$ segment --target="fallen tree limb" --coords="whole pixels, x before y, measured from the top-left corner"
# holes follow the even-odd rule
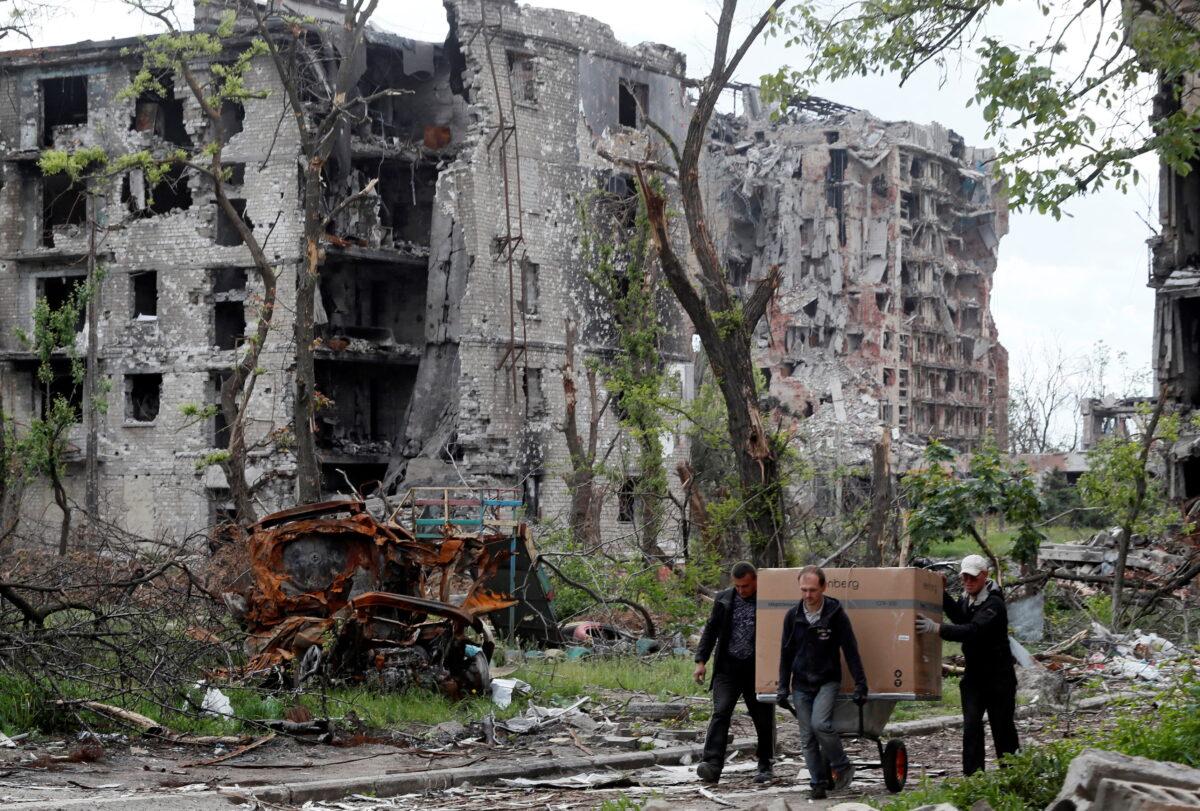
[[[631,608],[641,614],[645,627],[645,637],[656,638],[656,629],[653,621],[647,609],[635,602],[624,598],[616,597],[603,597],[598,592],[566,575],[554,564],[547,560],[544,553],[538,555],[538,562],[546,566],[567,584],[584,592],[601,604],[620,604]]]
[[[187,768],[199,766],[211,766],[235,758],[261,746],[266,743],[274,739],[277,736],[273,733],[257,739],[245,745],[219,756],[200,761],[196,761],[180,764],[180,768]]]
[[[82,708],[138,728],[147,734],[165,736],[171,733],[169,729],[150,718],[133,711],[95,701],[83,700],[72,701],[64,700],[59,700],[54,703],[60,706],[72,706]]]

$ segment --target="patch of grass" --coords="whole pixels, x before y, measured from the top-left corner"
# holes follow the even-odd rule
[[[587,658],[575,661],[545,660],[526,662],[512,675],[531,684],[537,696],[575,697],[594,694],[599,690],[619,690],[645,693],[662,700],[685,695],[706,695],[707,687],[695,683],[692,679],[694,664],[688,657],[672,656],[645,660],[632,657],[610,658]]]
[[[1200,764],[1200,683],[1194,673],[1159,693],[1152,702],[1154,723],[1147,723],[1147,701],[1143,698],[1112,708],[1119,715],[1113,728],[1088,730],[1078,737],[1026,748],[1006,759],[1007,768],[977,773],[969,777],[952,778],[935,785],[927,778],[919,788],[894,799],[884,807],[885,811],[905,811],[928,804],[949,803],[962,809],[984,799],[997,811],[1023,811],[1028,808],[1044,808],[1057,796],[1071,761],[1083,748],[1099,748],[1131,755],[1195,766]]]
[[[942,697],[940,701],[904,701],[897,704],[892,715],[891,721],[906,721],[939,716],[961,714],[961,697],[959,687],[959,677],[944,677],[942,687]]]
[[[966,555],[980,552],[978,545],[970,536],[964,535],[949,541],[931,544],[927,555],[934,558],[960,558]],[[1040,528],[1049,543],[1075,543],[1091,537],[1097,530],[1086,528],[1075,528],[1054,525]],[[1003,559],[1010,554],[1017,535],[1017,528],[994,530],[985,535],[985,539],[996,554]]]

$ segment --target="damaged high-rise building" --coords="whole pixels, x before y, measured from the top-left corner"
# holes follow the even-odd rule
[[[811,451],[850,465],[867,463],[883,428],[918,442],[936,437],[957,450],[968,451],[990,436],[1005,447],[1008,381],[1007,358],[989,308],[999,240],[1007,231],[1007,206],[988,165],[993,153],[967,146],[960,136],[938,125],[883,122],[864,112],[819,99],[808,100],[793,116],[776,122],[760,110],[749,88],[746,116],[718,120],[709,161],[714,190],[711,210],[723,212],[725,259],[735,284],[753,283],[778,265],[783,281],[757,337],[757,356],[773,399],[796,416],[807,418],[804,433]]]
[[[629,201],[636,186],[610,158],[654,140],[647,117],[681,140],[690,116],[684,59],[669,46],[620,44],[606,25],[581,15],[517,6],[513,0],[446,0],[451,32],[445,44],[422,43],[371,30],[357,92],[376,96],[349,133],[325,191],[331,222],[323,241],[315,314],[316,435],[324,491],[332,493],[380,479],[390,486],[467,483],[520,489],[530,517],[566,519],[569,458],[562,433],[567,318],[579,324],[579,355],[612,357],[611,318],[580,262],[580,201],[593,194]],[[99,368],[109,405],[97,424],[99,498],[106,512],[143,536],[183,535],[203,528],[230,510],[228,482],[211,460],[230,440],[222,415],[205,411],[254,326],[263,291],[235,221],[216,202],[210,180],[183,167],[151,188],[139,169],[112,178],[94,197],[61,176],[43,176],[37,161],[42,150],[101,146],[111,155],[203,144],[221,126],[234,210],[265,243],[278,276],[278,300],[247,414],[250,480],[260,514],[295,502],[295,462],[284,436],[292,420],[296,352],[292,341],[297,281],[305,264],[298,143],[278,74],[267,56],[253,59],[246,79],[256,94],[209,122],[183,82],[166,83],[166,94],[126,94],[139,63],[137,39],[11,52],[0,55],[2,179],[0,194],[0,394],[18,429],[60,392],[84,411],[79,389],[58,357],[52,383],[36,380],[36,359],[14,330],[30,328],[36,299],[61,304],[86,272],[92,208],[98,225],[94,254],[104,270],[95,316]],[[992,431],[1003,443],[1007,362],[988,308],[998,240],[1006,230],[1006,209],[980,152],[939,126],[886,123],[837,104],[774,122],[754,102],[743,116],[717,118],[706,163],[715,227],[732,279],[740,286],[781,265],[783,281],[755,340],[773,404],[807,426],[797,441],[868,451],[883,427],[918,439],[936,435],[965,450]],[[691,328],[667,299],[661,360],[687,400],[696,377]],[[637,468],[618,442],[608,465],[619,470],[601,520],[609,534],[626,534],[636,519]],[[54,521],[49,494],[30,488],[25,511],[32,520]],[[683,433],[662,437],[669,471],[690,453]],[[82,452],[68,460],[67,489],[82,504]],[[336,19],[334,0],[289,3],[324,20]],[[598,421],[603,449],[620,430],[615,406]],[[69,436],[77,450],[86,444],[82,422]],[[197,25],[212,24],[211,7],[199,5]],[[589,402],[581,389],[579,421],[587,427]],[[80,351],[90,331],[80,322]]]

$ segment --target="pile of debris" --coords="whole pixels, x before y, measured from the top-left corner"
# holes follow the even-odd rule
[[[1043,543],[1038,549],[1038,569],[1064,571],[1072,574],[1105,577],[1113,576],[1119,552],[1119,548],[1124,537],[1124,530],[1114,527],[1097,533],[1084,544]],[[1153,543],[1144,536],[1136,534],[1131,537],[1126,563],[1130,578],[1145,577],[1154,574],[1160,575],[1179,570],[1187,561],[1185,557],[1167,552],[1161,543]]]

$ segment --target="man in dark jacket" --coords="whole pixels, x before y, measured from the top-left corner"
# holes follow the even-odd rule
[[[743,699],[754,724],[757,736],[758,771],[754,782],[765,783],[773,779],[772,765],[774,752],[774,708],[768,703],[757,701],[755,687],[755,636],[757,571],[750,563],[740,562],[731,569],[733,587],[720,592],[714,602],[710,617],[703,630],[695,657],[696,667],[693,674],[697,683],[703,683],[709,658],[715,654],[711,688],[714,706],[697,774],[705,783],[718,783],[724,763],[731,719],[739,697]]]
[[[787,612],[784,619],[777,700],[782,704],[790,697],[796,712],[813,799],[825,798],[830,777],[833,789],[839,790],[849,785],[855,772],[833,727],[833,712],[842,677],[841,660],[843,653],[855,684],[853,699],[860,707],[867,697],[867,681],[851,623],[839,600],[825,596],[826,578],[823,569],[807,565],[797,576],[803,600]]]
[[[1017,687],[1014,664],[1008,637],[1007,612],[1002,590],[988,578],[988,563],[981,555],[968,555],[961,563],[960,570],[964,591],[961,601],[955,601],[944,591],[943,610],[947,622],[940,624],[919,615],[916,620],[916,630],[921,633],[938,633],[942,639],[960,642],[965,662],[965,671],[960,683],[963,714],[963,772],[967,775],[984,769],[985,749],[983,718],[985,711],[991,727],[997,758],[1017,751],[1019,743],[1014,719]]]

